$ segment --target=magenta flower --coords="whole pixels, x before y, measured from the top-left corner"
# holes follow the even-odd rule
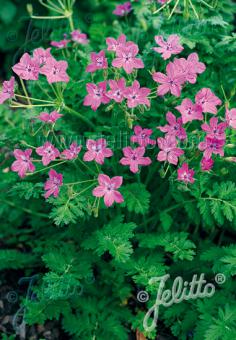
[[[145,147],[138,147],[134,149],[133,149],[130,147],[127,147],[123,148],[123,153],[125,157],[124,157],[120,160],[120,164],[121,164],[126,166],[127,164],[130,168],[130,171],[134,173],[137,173],[139,170],[139,165],[143,166],[147,166],[151,164],[151,159],[148,157],[143,157],[145,152]]]
[[[218,113],[217,112],[217,110],[216,106],[221,105],[222,102],[221,101],[209,88],[203,88],[196,94],[195,99],[196,103],[202,106],[203,110],[203,112],[208,112],[214,114]]]
[[[122,195],[117,189],[121,186],[123,181],[123,177],[121,176],[117,176],[110,178],[109,176],[102,174],[101,173],[98,177],[98,181],[99,185],[93,190],[93,195],[96,197],[104,197],[104,202],[107,207],[110,207],[114,202],[118,203],[122,203],[124,200]]]
[[[78,30],[73,30],[75,31],[71,32],[71,37],[72,41],[76,42],[80,44],[88,44],[87,34],[82,33]]]
[[[84,155],[83,160],[89,162],[95,160],[98,164],[102,164],[104,163],[104,159],[107,158],[111,157],[113,154],[112,150],[111,149],[106,147],[107,145],[107,143],[105,139],[101,139],[95,140],[88,139],[86,145],[88,150]]]
[[[155,81],[161,84],[158,88],[156,93],[160,96],[162,96],[169,92],[173,95],[179,97],[181,93],[182,87],[181,85],[185,82],[185,78],[182,74],[178,73],[174,63],[170,62],[166,67],[166,71],[167,75],[164,74],[160,72],[157,72],[152,75],[154,81]]]
[[[98,85],[92,83],[88,83],[87,82],[86,87],[88,94],[85,98],[83,104],[85,106],[91,106],[92,110],[96,111],[99,106],[103,103],[103,104],[107,104],[110,100],[107,95],[106,92],[106,81],[98,83]]]
[[[96,53],[92,52],[90,55],[91,61],[92,63],[87,66],[86,71],[86,72],[90,72],[92,73],[96,71],[96,70],[103,69],[107,69],[108,67],[108,65],[107,60],[105,56],[105,52],[103,50],[98,53]]]
[[[193,178],[194,174],[194,170],[193,169],[189,169],[189,167],[187,163],[183,163],[181,167],[177,170],[178,176],[178,181],[182,181],[186,183],[194,183],[195,179]]]
[[[204,72],[206,68],[204,63],[199,62],[198,54],[197,53],[193,53],[189,55],[187,59],[183,58],[178,58],[180,59],[175,58],[174,62],[173,62],[175,66],[179,73],[185,76],[185,80],[192,84],[195,84],[197,79],[197,75],[202,73]]]
[[[220,156],[224,156],[224,152],[223,148],[226,140],[222,139],[211,138],[207,136],[206,137],[205,141],[201,142],[200,142],[198,146],[199,150],[204,151],[203,156],[204,154],[204,158],[208,159],[212,157],[212,154],[219,154]]]
[[[64,40],[56,41],[51,41],[50,45],[59,49],[66,48],[68,44],[70,41],[71,40],[66,39],[62,39]]]
[[[11,170],[14,172],[18,172],[18,174],[21,178],[25,177],[27,171],[32,172],[34,172],[35,168],[30,157],[32,153],[32,149],[27,149],[24,151],[19,149],[15,149],[13,153],[16,159],[11,166]]]
[[[207,133],[207,137],[212,138],[220,139],[224,139],[226,138],[225,131],[227,124],[228,123],[224,122],[218,124],[218,118],[214,117],[211,117],[209,125],[206,123],[205,123],[201,125],[202,130],[206,132]]]
[[[190,122],[194,120],[203,120],[202,107],[201,105],[197,104],[193,104],[193,102],[189,99],[187,98],[182,101],[181,105],[175,107],[181,114],[182,116],[183,124]]]
[[[33,55],[34,58],[40,66],[42,66],[46,63],[49,58],[52,58],[51,51],[50,53],[51,49],[52,48],[47,48],[46,50],[42,48],[38,48],[34,50]]]
[[[110,98],[114,100],[119,103],[122,102],[124,98],[124,94],[126,87],[125,79],[123,78],[120,79],[116,81],[114,80],[109,80],[110,91],[109,91],[105,94]]]
[[[140,146],[145,147],[150,144],[151,145],[155,145],[157,141],[150,139],[151,134],[153,133],[152,129],[142,129],[142,127],[140,126],[136,126],[135,125],[134,130],[135,135],[131,136],[130,140],[131,140],[132,143],[138,143]]]
[[[201,161],[201,167],[202,171],[210,171],[212,168],[214,164],[214,162],[212,158],[206,159],[208,158],[203,157]]]
[[[138,81],[136,79],[131,86],[126,88],[124,92],[124,96],[127,100],[127,105],[129,108],[133,108],[139,105],[145,105],[149,107],[150,107],[150,100],[146,97],[150,94],[151,90],[148,88],[144,87],[140,88],[140,85]]]
[[[180,140],[184,140],[188,137],[187,136],[185,129],[183,127],[183,123],[182,118],[176,118],[176,116],[171,112],[167,112],[166,117],[166,119],[169,124],[164,125],[166,126],[161,126],[157,127],[159,130],[165,133],[167,133],[167,135],[174,136],[178,137]]]
[[[114,11],[113,10],[113,14],[117,15],[118,16],[124,16],[130,13],[132,9],[131,3],[129,1],[127,2],[126,2],[122,4],[117,5]]]
[[[112,62],[112,66],[119,68],[123,67],[126,73],[128,74],[132,73],[133,69],[137,69],[144,68],[144,65],[141,59],[135,57],[138,54],[139,50],[137,45],[133,43],[130,43],[125,46],[117,47],[116,53],[116,57]]]
[[[170,58],[172,54],[180,54],[183,49],[179,42],[180,39],[178,35],[177,35],[174,34],[169,36],[167,41],[164,41],[162,36],[155,36],[155,39],[156,43],[161,47],[155,47],[152,49],[159,53],[161,53],[163,59],[165,60]]]
[[[40,113],[40,114],[37,118],[42,121],[49,124],[54,124],[57,120],[63,116],[63,115],[58,113],[57,111],[54,111],[50,113],[44,112]]]
[[[234,108],[230,110],[229,111],[228,107],[226,107],[226,120],[227,124],[233,128],[234,129],[236,129],[236,108]]]
[[[36,153],[41,156],[42,156],[42,162],[44,166],[48,165],[51,161],[55,160],[56,158],[60,156],[60,153],[58,149],[53,146],[50,142],[46,142],[43,146],[39,147],[36,149]]]
[[[69,82],[69,77],[66,72],[66,71],[68,67],[68,63],[65,61],[58,61],[53,58],[48,58],[47,63],[40,69],[40,73],[45,75],[46,76],[49,83],[62,82]]]
[[[162,150],[158,153],[157,158],[157,160],[161,162],[163,161],[167,161],[171,164],[177,165],[178,161],[178,157],[179,157],[184,154],[184,151],[181,149],[177,147],[177,142],[176,138],[172,135],[166,135],[165,138],[160,137],[157,139],[158,145],[158,147]]]
[[[117,40],[111,37],[106,38],[107,50],[110,51],[115,51],[116,53],[117,48],[120,47],[125,47],[126,45],[126,36],[123,34],[121,34],[117,39]]]
[[[15,78],[13,77],[11,77],[9,81],[4,81],[3,83],[2,90],[0,94],[0,105],[8,99],[12,98],[14,95],[14,90]]]
[[[78,146],[76,142],[73,142],[70,146],[70,148],[63,151],[61,154],[62,157],[68,160],[71,160],[77,158],[78,155],[81,150],[82,146]]]
[[[63,175],[59,173],[57,173],[54,169],[50,169],[49,174],[49,178],[46,182],[44,186],[44,190],[47,192],[44,195],[45,198],[49,198],[47,197],[54,195],[52,196],[57,197],[59,194],[59,190],[60,188],[63,184]]]
[[[15,64],[12,68],[15,73],[22,79],[29,80],[38,80],[39,70],[39,65],[40,67],[38,60],[34,58],[31,58],[29,54],[27,53],[25,53],[21,58],[19,63]]]

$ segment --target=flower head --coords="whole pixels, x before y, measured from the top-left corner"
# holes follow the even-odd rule
[[[78,30],[73,30],[75,31],[71,32],[71,37],[72,41],[76,42],[80,44],[88,44],[87,34],[82,33]]]
[[[194,183],[194,181],[195,181],[193,177],[194,175],[194,171],[193,169],[189,169],[189,167],[187,163],[183,163],[183,165],[177,170],[178,176],[178,181],[182,181],[186,183]]]
[[[66,71],[68,67],[68,63],[65,61],[58,61],[51,57],[47,59],[47,63],[40,69],[40,73],[45,75],[46,76],[49,83],[62,82],[69,82],[69,77],[66,72]]]
[[[119,191],[116,190],[121,186],[123,181],[123,177],[121,176],[117,176],[110,178],[109,176],[102,174],[101,173],[98,177],[98,181],[99,185],[93,190],[93,195],[96,197],[104,197],[104,202],[107,207],[110,207],[114,202],[118,203],[122,203],[124,201],[123,197]]]
[[[184,124],[188,122],[190,122],[194,120],[203,120],[202,110],[202,106],[198,104],[193,104],[193,102],[189,99],[187,98],[182,101],[181,105],[175,107],[181,113],[183,122]]]
[[[65,39],[58,41],[51,41],[50,45],[51,43],[51,47],[52,46],[57,48],[60,49],[66,48],[68,44],[70,41],[71,40]]]
[[[106,147],[107,145],[107,143],[105,139],[100,139],[96,140],[88,139],[86,145],[88,150],[84,155],[83,160],[88,162],[91,161],[95,160],[98,164],[102,164],[104,163],[104,159],[112,156],[113,154],[112,150],[111,149]]]
[[[130,140],[134,143],[138,143],[140,146],[145,147],[150,144],[151,145],[155,145],[157,141],[150,139],[151,134],[153,133],[152,129],[142,129],[142,127],[140,126],[136,126],[135,125],[134,130],[135,135],[131,136]]]
[[[122,4],[117,5],[114,11],[113,10],[113,14],[117,15],[118,16],[124,16],[130,13],[132,9],[131,2],[127,1],[129,2],[126,2]]]
[[[15,149],[13,153],[16,159],[11,166],[11,170],[15,172],[18,172],[18,175],[22,178],[26,176],[27,171],[32,172],[34,172],[35,168],[30,157],[32,153],[32,149],[27,149],[24,151],[19,149]]]
[[[226,120],[227,124],[233,128],[234,129],[236,129],[236,108],[234,108],[230,110],[229,111],[228,107],[226,107]]]
[[[206,136],[206,137],[205,141],[201,142],[200,142],[198,146],[199,150],[204,151],[203,156],[204,154],[204,158],[208,159],[212,157],[212,154],[219,154],[220,156],[224,156],[224,152],[223,148],[225,143],[225,140],[223,139],[219,139],[213,138]]]
[[[202,73],[205,71],[206,67],[204,63],[200,62],[199,61],[198,55],[197,53],[193,53],[189,55],[187,59],[183,58],[175,58],[173,63],[180,74],[182,74],[185,78],[185,80],[192,84],[195,84],[197,79],[197,75]]]
[[[166,161],[167,161],[171,164],[177,165],[178,161],[178,157],[179,157],[184,154],[184,151],[181,149],[177,147],[177,142],[176,138],[172,135],[166,135],[165,138],[160,137],[157,139],[158,145],[158,147],[162,150],[158,153],[157,158],[157,160],[161,162]]]
[[[36,153],[41,156],[42,156],[42,162],[44,166],[48,165],[51,161],[55,160],[56,158],[60,156],[60,153],[58,149],[53,146],[50,142],[46,142],[43,146],[39,147],[36,149]]]
[[[50,53],[51,49],[52,48],[47,48],[46,50],[42,48],[38,48],[34,50],[33,55],[34,59],[37,61],[40,66],[42,66],[46,63],[49,58],[52,58],[51,51]]]
[[[217,112],[217,110],[216,106],[221,105],[222,101],[208,88],[203,88],[196,94],[195,99],[196,103],[202,106],[203,112],[208,112],[214,114],[218,113]]]
[[[144,68],[144,65],[141,59],[135,57],[138,54],[139,50],[137,45],[133,43],[129,43],[131,44],[126,44],[126,46],[123,46],[117,47],[116,52],[116,57],[112,62],[112,66],[119,68],[123,67],[126,73],[128,74],[132,73],[133,69],[137,69]]]
[[[85,98],[83,104],[85,106],[91,106],[92,110],[96,111],[99,106],[103,103],[103,104],[107,104],[110,100],[106,93],[106,81],[98,83],[98,85],[91,83],[87,83],[86,87],[88,94]]]
[[[61,153],[61,157],[66,158],[64,159],[71,160],[77,158],[78,155],[81,150],[82,146],[78,146],[76,142],[73,142],[70,146],[70,148],[65,150]]]
[[[109,85],[110,89],[106,94],[108,97],[114,100],[119,103],[123,101],[124,97],[125,89],[126,91],[126,86],[125,79],[123,78],[120,79],[116,81],[114,80],[109,80]]]
[[[40,114],[37,118],[42,121],[49,124],[54,124],[57,120],[63,116],[64,115],[60,114],[56,111],[52,111],[51,113],[44,112],[40,113]]]
[[[210,171],[212,168],[214,164],[214,162],[212,158],[206,159],[208,158],[203,157],[201,161],[201,167],[202,171]]]
[[[19,62],[12,67],[13,71],[22,79],[29,80],[38,80],[39,71],[40,69],[39,67],[40,65],[37,59],[35,58],[31,58],[29,54],[27,53],[25,53],[21,58]]]
[[[120,47],[125,47],[126,45],[126,36],[123,34],[121,34],[117,39],[117,40],[111,37],[106,38],[107,49],[108,51],[112,51],[116,52],[117,48]]]
[[[87,72],[92,72],[92,73],[96,71],[96,70],[103,69],[107,69],[108,67],[108,65],[107,60],[105,56],[105,52],[103,50],[98,53],[97,53],[92,52],[90,55],[91,61],[92,63],[87,66],[86,71]]]
[[[161,53],[163,59],[165,60],[170,58],[172,54],[180,54],[183,49],[183,47],[181,46],[179,41],[180,39],[178,35],[173,34],[168,37],[167,41],[164,41],[163,37],[161,36],[155,36],[155,39],[156,43],[161,47],[155,47],[152,49],[159,53]]]
[[[136,79],[131,86],[126,88],[124,92],[124,97],[127,98],[127,105],[129,108],[133,108],[139,105],[145,105],[149,107],[150,107],[150,102],[148,98],[146,97],[150,94],[151,90],[148,88],[144,87],[140,88],[140,85],[138,81]]]
[[[127,164],[130,168],[130,171],[134,173],[137,173],[139,170],[139,165],[143,166],[147,166],[151,164],[151,159],[148,157],[144,157],[145,149],[145,147],[138,147],[134,149],[133,149],[130,147],[126,147],[124,148],[123,149],[123,153],[125,157],[123,157],[120,161],[121,164],[126,166]]]
[[[14,90],[15,78],[13,77],[11,77],[9,81],[4,81],[3,83],[2,90],[0,94],[0,105],[8,99],[13,97],[14,95]]]
[[[183,123],[182,118],[176,118],[176,117],[172,112],[168,112],[166,115],[166,119],[169,124],[164,125],[166,126],[162,126],[156,127],[161,131],[167,133],[167,135],[170,135],[178,137],[180,140],[184,140],[188,137],[187,136],[185,129],[183,127]]]
[[[173,95],[179,97],[181,93],[182,88],[182,84],[185,82],[185,78],[183,74],[179,73],[177,68],[175,67],[174,63],[171,62],[167,65],[166,70],[166,75],[160,72],[157,72],[153,74],[153,80],[161,84],[158,88],[157,91],[158,96],[162,96],[169,92]]]
[[[207,137],[219,139],[224,139],[226,138],[225,131],[227,124],[228,123],[224,122],[218,124],[218,118],[214,117],[211,117],[209,125],[206,123],[205,123],[201,125],[202,130],[206,132],[207,133]]]
[[[57,197],[59,194],[59,190],[60,188],[63,184],[63,175],[59,173],[57,173],[54,169],[50,169],[49,174],[49,178],[46,182],[44,186],[44,190],[47,192],[44,195],[45,198],[49,198],[47,197],[54,195],[52,196]]]

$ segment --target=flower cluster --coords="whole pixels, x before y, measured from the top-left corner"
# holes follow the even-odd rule
[[[55,47],[59,49],[62,49],[67,47],[69,43],[73,43],[85,45],[86,44],[88,44],[89,40],[88,42],[87,34],[79,32],[81,31],[79,30],[75,30],[70,33],[71,34],[71,38],[69,39],[67,38],[67,34],[64,34],[64,39],[57,41],[51,41],[51,46]]]

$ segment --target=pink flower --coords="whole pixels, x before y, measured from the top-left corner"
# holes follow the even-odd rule
[[[49,83],[62,82],[69,82],[69,77],[66,72],[66,71],[68,67],[68,63],[65,61],[58,61],[53,58],[48,58],[47,63],[40,69],[40,73],[45,75],[46,76]]]
[[[180,59],[175,58],[174,62],[173,62],[175,66],[179,73],[185,76],[185,80],[192,84],[196,83],[197,78],[197,74],[200,74],[204,72],[206,68],[204,63],[199,62],[198,54],[197,53],[193,53],[188,56],[187,60],[184,58],[178,58]]]
[[[228,107],[226,107],[226,120],[228,125],[230,126],[234,129],[236,129],[236,108],[234,108],[230,110],[229,111]]]
[[[202,106],[203,110],[203,112],[208,112],[214,114],[218,113],[217,112],[217,110],[216,106],[221,105],[222,102],[221,101],[209,88],[203,88],[196,94],[195,99],[196,103]]]
[[[162,36],[155,36],[155,39],[156,43],[161,47],[154,47],[153,50],[155,50],[157,52],[162,54],[162,58],[165,60],[170,58],[172,54],[180,54],[183,49],[179,42],[180,39],[178,35],[177,35],[174,34],[169,36],[167,41],[166,42],[164,41]]]
[[[70,148],[65,150],[61,153],[61,156],[66,159],[71,160],[77,158],[78,155],[81,150],[82,146],[78,146],[76,142],[73,142],[70,146]]]
[[[144,65],[141,59],[135,57],[138,54],[139,50],[137,45],[133,43],[131,43],[125,46],[117,47],[116,53],[116,57],[112,62],[112,66],[119,68],[123,67],[126,73],[128,74],[132,73],[133,69],[137,69],[144,68]]]
[[[16,159],[11,166],[11,170],[14,172],[18,172],[18,175],[22,178],[25,176],[27,171],[32,172],[34,172],[35,168],[30,157],[32,153],[32,149],[27,149],[24,151],[19,149],[15,149],[13,153]]]
[[[36,153],[41,156],[42,156],[42,162],[44,166],[48,165],[51,161],[55,160],[56,158],[60,156],[60,153],[58,149],[53,146],[50,142],[46,142],[43,146],[39,147],[36,149]]]
[[[156,127],[161,131],[167,133],[167,135],[170,135],[178,137],[181,140],[183,140],[187,138],[187,135],[185,129],[182,127],[183,123],[182,118],[176,118],[174,114],[172,112],[168,112],[166,115],[166,119],[169,124],[168,126],[168,124],[162,127],[163,126]]]
[[[88,150],[84,155],[83,160],[89,162],[95,160],[98,164],[102,164],[104,163],[104,159],[112,156],[114,154],[113,153],[111,149],[106,147],[107,145],[107,143],[105,139],[101,139],[95,140],[88,139],[86,145]]]
[[[87,83],[86,86],[88,94],[85,98],[83,104],[85,106],[91,106],[92,110],[96,111],[97,109],[101,104],[101,103],[106,104],[110,101],[110,99],[106,94],[106,81],[102,82],[101,82],[96,85],[92,83]]]
[[[0,94],[0,105],[8,99],[13,97],[14,95],[14,88],[15,78],[13,77],[11,77],[9,81],[4,81],[3,83],[2,90]]]
[[[66,39],[62,39],[64,40],[56,41],[51,41],[50,45],[59,49],[66,48],[68,44],[70,41],[71,40]]]
[[[127,164],[130,168],[130,171],[134,173],[137,173],[139,170],[139,165],[146,166],[147,166],[151,164],[151,159],[148,157],[143,157],[145,152],[145,147],[138,147],[134,149],[133,149],[130,147],[126,147],[124,148],[123,149],[123,153],[125,157],[123,157],[120,161],[121,164],[126,166]]]
[[[189,99],[187,98],[182,101],[181,105],[175,107],[181,114],[182,115],[182,119],[184,124],[188,122],[190,122],[194,120],[203,120],[202,107],[201,105],[197,104],[193,104],[193,102]]]
[[[104,197],[104,202],[107,207],[110,207],[114,202],[118,203],[122,203],[124,201],[123,197],[119,191],[116,190],[121,186],[123,181],[123,177],[121,176],[117,176],[110,178],[109,176],[102,174],[101,173],[98,177],[99,186],[95,187],[93,191],[93,195],[96,197]]]
[[[15,64],[12,68],[15,73],[22,79],[29,80],[38,80],[39,70],[39,65],[38,61],[34,58],[31,58],[29,54],[27,53],[25,53],[21,58],[19,63]]]
[[[61,117],[64,115],[58,113],[57,111],[54,111],[50,113],[44,112],[40,113],[40,114],[37,118],[42,121],[46,123],[53,124]]]
[[[130,13],[132,9],[131,3],[129,2],[125,2],[125,3],[117,5],[114,11],[113,10],[113,14],[117,15],[118,16],[124,16]]]
[[[157,158],[157,160],[161,162],[163,161],[167,161],[171,164],[177,165],[178,161],[178,157],[179,157],[184,154],[184,151],[177,147],[177,142],[176,138],[172,135],[166,135],[165,138],[161,138],[161,137],[157,139],[158,145],[158,147],[162,150],[158,153]]]
[[[205,140],[206,141],[200,142],[198,146],[199,150],[204,151],[204,154],[203,154],[206,159],[208,159],[212,157],[212,154],[219,154],[220,156],[224,156],[224,152],[223,148],[225,143],[225,140],[221,139],[221,140],[215,138],[211,138],[207,136]]]
[[[88,44],[87,34],[82,33],[78,30],[73,30],[75,31],[71,32],[71,37],[72,41],[82,44]]]
[[[182,181],[186,183],[194,183],[195,179],[193,178],[194,174],[194,170],[193,169],[189,169],[189,167],[187,163],[183,163],[183,165],[177,170],[178,174],[178,181]]]
[[[171,62],[167,65],[166,69],[167,75],[164,74],[160,72],[157,72],[153,74],[153,80],[162,84],[158,87],[157,92],[158,96],[162,96],[169,92],[175,96],[179,97],[181,93],[182,87],[181,85],[185,82],[185,78],[182,74],[178,73],[176,68],[174,64]]]
[[[133,108],[139,105],[145,105],[149,107],[150,107],[150,102],[148,98],[146,97],[150,94],[151,90],[148,88],[144,87],[140,88],[140,85],[138,81],[136,79],[131,86],[126,88],[124,92],[124,97],[127,98],[127,105],[129,108]]]
[[[60,188],[63,184],[63,175],[59,173],[57,173],[54,169],[50,169],[49,174],[49,178],[46,182],[44,186],[44,190],[47,191],[44,196],[46,198],[47,198],[52,195],[56,198],[59,194],[59,190]]]
[[[158,0],[158,3],[163,4],[164,4],[168,1],[170,0]]]
[[[51,49],[52,48],[47,48],[46,50],[42,48],[38,48],[34,50],[33,55],[34,58],[40,66],[42,66],[46,63],[49,58],[52,58],[51,51],[50,53]]]
[[[206,159],[208,158],[203,157],[201,161],[201,167],[202,171],[210,171],[212,168],[214,164],[214,162],[212,158]]]
[[[152,129],[142,129],[142,127],[140,126],[136,126],[135,125],[134,130],[135,135],[131,136],[130,140],[134,143],[138,143],[140,146],[145,147],[149,144],[151,145],[155,145],[157,141],[150,139],[151,134],[153,133]]]
[[[110,98],[114,100],[119,103],[123,101],[124,97],[124,93],[126,88],[125,79],[123,78],[120,79],[116,81],[114,80],[109,80],[110,91],[108,91],[106,95]]]
[[[110,51],[116,51],[118,47],[125,47],[126,45],[126,36],[123,34],[121,34],[117,39],[117,40],[111,37],[106,38],[107,50]]]
[[[96,71],[96,70],[103,69],[107,69],[108,67],[108,65],[107,60],[105,56],[105,52],[103,50],[98,53],[97,53],[92,52],[90,55],[91,61],[92,63],[87,66],[86,71],[87,72],[92,72],[92,73]]]
[[[211,117],[209,125],[206,123],[205,123],[201,125],[202,130],[206,132],[207,133],[207,137],[219,139],[224,139],[226,138],[225,131],[227,124],[228,123],[224,122],[218,124],[218,118],[214,117]]]

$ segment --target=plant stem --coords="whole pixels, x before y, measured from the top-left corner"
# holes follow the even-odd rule
[[[31,104],[28,93],[25,86],[24,81],[20,78],[19,77],[21,84],[21,85],[23,89],[23,91],[27,99],[29,105],[31,105]]]
[[[96,126],[89,120],[81,114],[78,112],[66,106],[64,108],[67,112],[77,116],[78,117],[86,123],[94,130],[95,130]]]

